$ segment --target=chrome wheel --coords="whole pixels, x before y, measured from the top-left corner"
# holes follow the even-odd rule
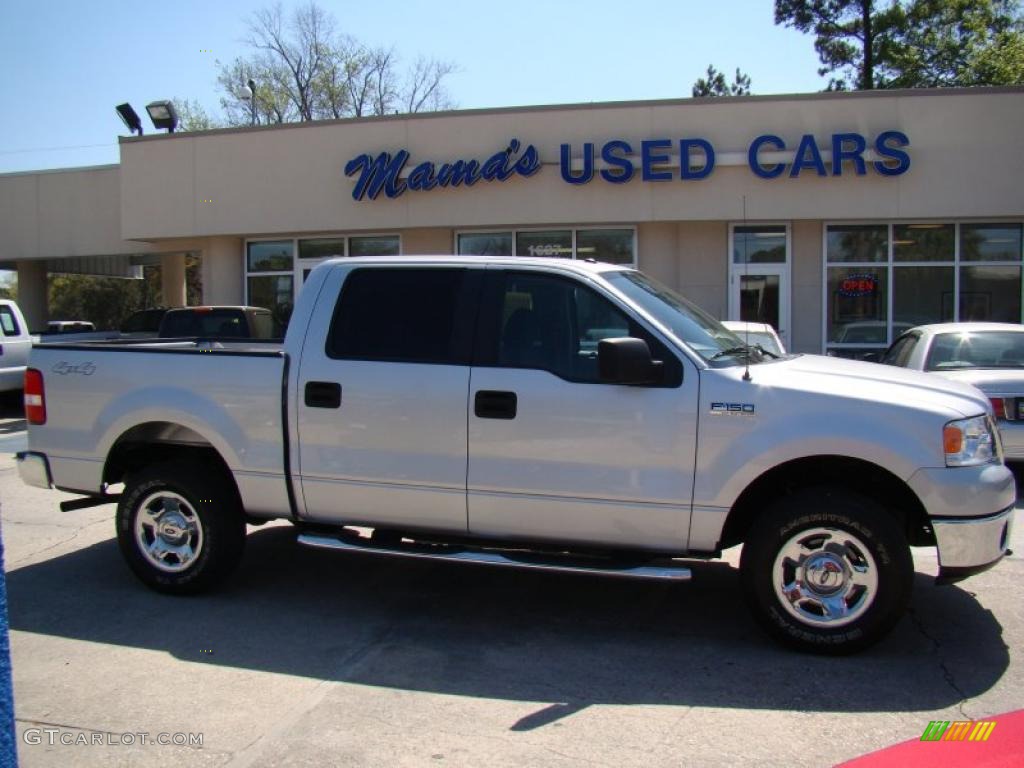
[[[135,537],[139,550],[150,564],[163,572],[176,573],[183,571],[192,565],[201,552],[203,545],[203,530],[196,512],[185,498],[171,491],[161,490],[146,497],[139,506],[134,525]]]
[[[859,619],[874,602],[878,589],[878,571],[876,563],[865,544],[854,535],[844,530],[826,527],[818,527],[802,531],[789,538],[778,551],[772,571],[775,594],[788,613],[802,623],[813,626],[841,627]]]

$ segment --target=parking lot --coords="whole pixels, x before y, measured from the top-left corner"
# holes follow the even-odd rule
[[[225,589],[199,598],[167,598],[144,589],[122,564],[113,535],[113,506],[61,514],[56,504],[66,495],[23,487],[10,454],[24,446],[24,423],[9,408],[0,421],[0,500],[6,558],[19,756],[23,766],[198,765],[224,766],[421,765],[645,765],[831,765],[897,742],[918,738],[931,720],[980,719],[1024,707],[1024,612],[1017,587],[1024,574],[1020,555],[957,586],[934,587],[934,551],[915,551],[917,574],[912,612],[882,644],[856,657],[833,659],[797,655],[772,645],[751,621],[739,599],[735,551],[723,562],[696,564],[691,584],[669,585],[375,558],[301,549],[287,524],[251,528],[244,563]],[[1024,554],[1024,526],[1016,526],[1014,549]],[[179,743],[151,744],[161,734]]]

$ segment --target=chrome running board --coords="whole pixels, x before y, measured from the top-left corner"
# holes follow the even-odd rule
[[[584,557],[542,553],[524,550],[508,550],[480,549],[441,544],[423,544],[413,543],[382,546],[374,544],[370,538],[344,535],[340,536],[318,533],[301,533],[297,541],[304,546],[342,551],[508,567],[615,577],[669,581],[688,581],[691,577],[691,569],[666,561],[656,564],[617,564],[614,560],[592,557]]]

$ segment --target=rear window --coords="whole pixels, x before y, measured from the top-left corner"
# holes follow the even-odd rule
[[[460,314],[465,314],[467,270],[447,268],[381,268],[355,270],[346,278],[333,318],[326,351],[330,358],[442,364],[468,364],[471,322],[456,322]]]
[[[248,329],[243,311],[238,309],[217,309],[205,311],[173,311],[166,314],[160,327],[160,336],[168,338],[196,337],[207,338],[244,338],[248,336]]]
[[[1021,332],[1003,331],[958,332],[940,334],[935,337],[928,354],[926,365],[926,370],[951,370],[977,368],[1024,368],[1024,328]]]
[[[20,335],[20,329],[12,309],[5,304],[0,307],[0,327],[4,336],[16,336]]]

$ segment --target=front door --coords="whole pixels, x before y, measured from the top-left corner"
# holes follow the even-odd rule
[[[572,278],[542,272],[490,270],[485,284],[480,330],[470,382],[468,496],[469,529],[473,535],[679,550],[686,547],[693,483],[699,372],[597,290]],[[643,337],[665,366],[665,380],[656,386],[624,386],[600,383],[597,371],[597,346],[600,339],[623,336]]]
[[[789,232],[787,225],[735,225],[731,232],[731,247],[729,305],[728,319],[767,324],[775,328],[786,348],[790,348]]]

